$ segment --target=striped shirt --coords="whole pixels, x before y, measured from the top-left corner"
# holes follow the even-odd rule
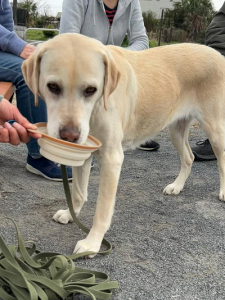
[[[114,17],[116,13],[118,4],[112,9],[108,7],[108,6],[104,4],[104,8],[105,8],[106,15],[108,18],[110,26],[112,25]]]

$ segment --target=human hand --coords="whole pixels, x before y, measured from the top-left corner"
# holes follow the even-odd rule
[[[32,137],[36,139],[41,138],[41,134],[33,133],[30,132],[28,133],[27,129],[33,129],[33,130],[37,129],[37,127],[28,122],[28,120],[22,116],[17,108],[8,101],[6,99],[2,99],[0,102],[0,142],[5,143],[9,143],[13,145],[19,145],[20,143],[21,142],[26,143],[29,141],[30,137]],[[12,125],[6,122],[10,120],[15,120],[16,122]]]
[[[20,57],[24,59],[26,59],[35,51],[36,47],[32,45],[28,44],[27,43],[20,54]]]

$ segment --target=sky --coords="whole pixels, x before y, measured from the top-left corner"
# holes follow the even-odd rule
[[[62,11],[62,4],[63,0],[45,0],[45,3],[49,4],[49,5],[51,9],[51,14],[54,16],[56,16],[57,13]],[[73,0],[75,1],[77,0]]]
[[[46,4],[47,2],[50,6],[51,10],[51,14],[54,16],[56,16],[57,13],[62,11],[62,4],[63,0],[46,0]],[[212,2],[216,10],[219,10],[220,8],[224,2],[224,0],[212,0]],[[77,0],[72,0],[75,1]]]
[[[212,0],[212,4],[213,3],[216,10],[219,10],[223,4],[224,2],[224,0]]]

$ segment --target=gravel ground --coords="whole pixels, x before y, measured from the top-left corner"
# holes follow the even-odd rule
[[[106,257],[97,256],[93,259],[76,261],[78,266],[103,271],[109,274],[111,279],[119,281],[119,289],[113,293],[112,300],[221,300],[225,299],[225,259],[224,255],[225,241],[225,203],[218,200],[219,180],[216,162],[195,162],[190,176],[182,193],[177,196],[162,196],[162,191],[165,186],[173,181],[180,168],[179,157],[168,138],[168,134],[165,130],[156,137],[161,146],[159,151],[150,153],[138,150],[126,152],[125,158],[118,190],[115,212],[111,228],[105,237],[113,243],[114,249],[111,255]],[[1,144],[0,149],[0,197],[1,204],[0,217],[9,216],[17,222],[25,240],[33,240],[38,244],[41,251],[51,251],[71,254],[77,241],[85,236],[78,230],[74,224],[62,225],[54,223],[51,218],[57,210],[66,207],[62,183],[54,183],[28,173],[25,169],[26,149],[24,145],[16,147]],[[80,218],[86,225],[91,226],[96,201],[99,176],[99,171],[97,163],[91,172],[89,191],[89,201],[83,208]],[[3,222],[0,226],[1,233],[7,243],[15,243],[15,236],[12,226]],[[191,147],[202,135],[200,129],[196,126],[191,129],[190,140]],[[79,300],[88,298],[76,296],[75,299]]]

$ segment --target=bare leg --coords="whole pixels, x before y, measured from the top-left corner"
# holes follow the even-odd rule
[[[75,214],[78,216],[80,212],[85,201],[87,201],[87,189],[89,180],[90,170],[91,166],[92,156],[87,160],[86,160],[83,166],[77,167],[73,167],[73,171],[72,196],[73,206]],[[73,221],[72,217],[68,209],[65,210],[59,210],[53,217],[53,219],[57,222],[64,224],[66,224]]]
[[[171,125],[169,128],[172,143],[180,155],[181,165],[181,169],[179,174],[175,181],[171,184],[170,184],[164,189],[163,193],[166,194],[173,194],[175,195],[180,193],[180,192],[183,188],[186,181],[190,173],[194,157],[188,142],[188,137],[190,122],[191,124],[190,120],[181,120]]]

